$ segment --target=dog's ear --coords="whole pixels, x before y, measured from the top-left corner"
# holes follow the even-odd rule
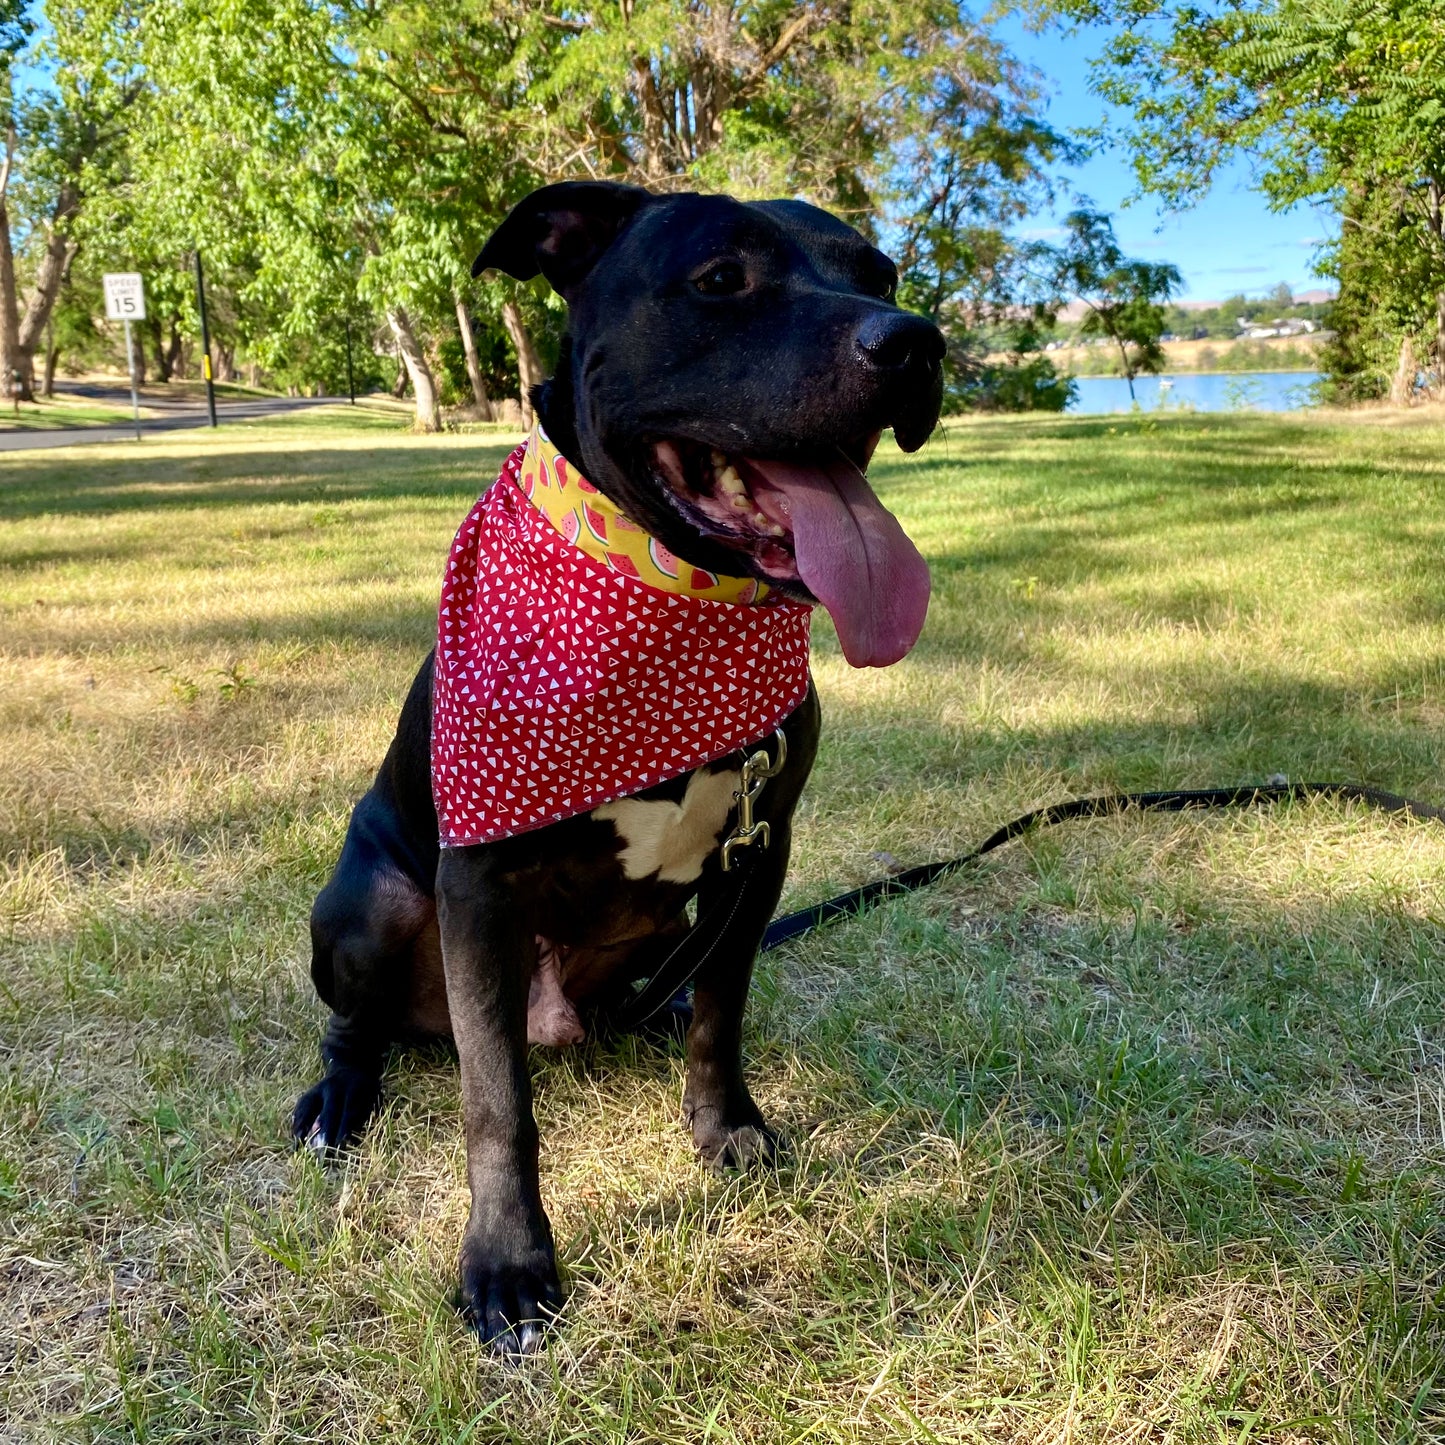
[[[556,183],[536,190],[516,205],[487,242],[471,267],[474,278],[487,269],[498,269],[519,280],[529,280],[540,272],[557,292],[568,299],[599,258],[643,206],[654,200],[650,193],[638,187],[610,182],[577,181]]]

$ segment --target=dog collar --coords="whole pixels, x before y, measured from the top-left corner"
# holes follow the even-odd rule
[[[511,455],[456,534],[443,581],[433,676],[431,756],[433,789],[442,846],[469,846],[527,832],[645,789],[761,741],[797,707],[807,692],[810,608],[773,594],[761,603],[695,594],[695,570],[682,563],[666,588],[643,580],[639,550],[657,564],[645,533],[615,526],[620,511],[595,507],[605,526],[592,528],[584,511],[602,494],[581,488],[582,480],[537,432]],[[521,477],[536,441],[532,496],[564,501],[573,482],[583,510],[575,542],[565,534],[567,506],[560,526],[528,497]],[[708,592],[738,582],[708,573]],[[602,557],[580,545],[584,528]]]
[[[771,589],[757,579],[722,576],[682,561],[628,517],[619,508],[566,461],[538,422],[529,434],[517,481],[522,492],[562,536],[586,555],[620,573],[665,592],[729,603],[751,603],[763,600]]]

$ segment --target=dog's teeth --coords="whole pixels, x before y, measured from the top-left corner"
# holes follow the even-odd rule
[[[711,461],[714,468],[720,471],[727,466],[727,460],[725,454],[718,450],[714,449],[710,452]]]
[[[752,513],[753,508],[752,500],[743,492],[729,492],[727,495],[729,503],[735,511]]]
[[[720,492],[732,499],[747,499],[746,488],[736,469],[729,465],[717,473],[717,485]]]

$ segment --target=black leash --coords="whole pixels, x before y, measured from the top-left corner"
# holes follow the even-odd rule
[[[963,868],[1031,830],[1083,818],[1111,817],[1128,812],[1182,812],[1206,809],[1256,807],[1287,800],[1325,798],[1359,802],[1388,813],[1445,823],[1445,810],[1373,787],[1350,783],[1285,783],[1226,788],[1107,794],[1049,805],[1029,812],[1001,826],[977,848],[961,857],[924,864],[772,920],[758,950],[765,953],[837,919],[855,916],[888,899],[917,890]],[[733,880],[704,916],[686,934],[649,979],[610,1019],[613,1028],[633,1030],[669,1005],[701,969],[724,936],[745,895],[754,870],[745,865],[729,876]]]
[[[742,902],[754,872],[750,861],[728,876],[733,881],[725,883],[723,893],[685,935],[638,991],[609,1018],[609,1026],[621,1031],[633,1031],[671,1004],[683,988],[696,976],[724,936]]]
[[[1073,800],[1036,809],[1002,826],[973,851],[957,858],[920,865],[892,877],[876,880],[842,895],[774,919],[766,932],[759,951],[766,952],[838,918],[854,916],[889,898],[921,888],[972,863],[1032,829],[1081,818],[1109,817],[1133,810],[1144,812],[1182,812],[1201,809],[1254,807],[1286,800],[1326,797],[1363,803],[1386,812],[1401,813],[1419,819],[1445,822],[1445,810],[1372,787],[1350,783],[1284,783],[1241,787],[1112,794]]]

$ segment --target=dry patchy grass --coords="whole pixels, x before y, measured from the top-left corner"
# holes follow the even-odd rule
[[[571,1299],[549,1355],[519,1370],[482,1360],[449,1304],[465,1198],[454,1064],[441,1054],[398,1059],[382,1117],[358,1154],[333,1175],[288,1150],[285,1116],[313,1072],[321,1011],[307,981],[303,923],[430,635],[440,564],[453,529],[505,450],[495,436],[412,438],[382,421],[310,414],[287,423],[0,462],[0,1290],[2,1410],[19,1439],[153,1441],[1428,1441],[1445,1433],[1445,1052],[1441,832],[1324,805],[1243,816],[1116,820],[1029,839],[973,873],[765,959],[747,1036],[755,1089],[792,1144],[775,1176],[717,1179],[698,1166],[677,1124],[680,1057],[632,1041],[535,1059],[545,1185]],[[1227,784],[1273,774],[1353,778],[1439,798],[1445,692],[1445,431],[1425,419],[1059,418],[957,424],[917,459],[883,458],[875,475],[933,563],[938,595],[925,639],[909,662],[882,674],[849,672],[822,620],[816,656],[828,727],[800,824],[791,902],[875,875],[880,851],[909,862],[961,850],[1022,807],[1098,787]]]

